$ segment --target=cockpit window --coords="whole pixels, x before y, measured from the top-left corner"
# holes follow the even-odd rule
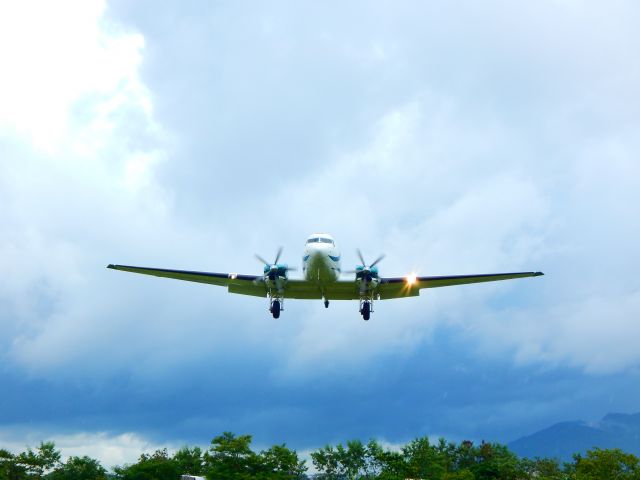
[[[313,238],[309,238],[306,243],[308,244],[311,243],[328,243],[334,245],[334,241],[332,239],[319,237],[315,237]]]

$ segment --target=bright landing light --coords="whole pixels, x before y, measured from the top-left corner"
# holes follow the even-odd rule
[[[417,279],[417,277],[415,273],[409,273],[405,278],[408,286],[411,286],[416,283]]]

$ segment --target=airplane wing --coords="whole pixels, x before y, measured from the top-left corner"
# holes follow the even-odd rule
[[[205,272],[119,265],[109,264],[107,268],[141,274],[220,286],[226,286],[230,293],[262,297],[266,297],[268,292],[262,275],[249,275],[230,273]],[[344,281],[332,283],[324,290],[315,283],[304,280],[288,279],[285,286],[284,297],[295,299],[321,299],[323,292],[329,299],[359,299],[357,288],[354,281]]]
[[[136,273],[180,280],[222,286],[226,286],[230,293],[262,297],[266,297],[268,292],[264,282],[263,276],[226,273],[205,272],[141,267],[109,264],[107,268]],[[380,299],[402,298],[412,296],[418,296],[421,289],[475,283],[496,281],[527,277],[542,276],[543,272],[519,272],[511,273],[445,276],[434,276],[416,277],[415,281],[410,283],[406,277],[397,277],[381,278],[376,290]],[[301,299],[319,299],[324,298],[332,300],[356,300],[360,298],[358,284],[352,280],[341,280],[321,286],[316,283],[305,280],[288,279],[285,285],[284,298]]]
[[[228,287],[229,292],[255,296],[266,297],[267,293],[262,276],[237,274],[233,273],[223,273],[205,272],[141,267],[109,264],[107,268],[129,272],[187,281]]]
[[[406,277],[381,278],[377,289],[381,299],[403,298],[409,296],[415,296],[419,295],[419,291],[424,288],[432,288],[465,284],[489,282],[521,278],[540,276],[545,275],[541,272],[516,272],[514,273],[480,274],[474,275],[431,276],[416,277],[414,281],[410,282]]]

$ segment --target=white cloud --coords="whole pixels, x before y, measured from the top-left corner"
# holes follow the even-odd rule
[[[3,233],[0,243],[0,260],[5,274],[0,281],[0,299],[7,315],[0,319],[11,347],[3,345],[3,355],[35,369],[49,369],[90,354],[100,337],[122,323],[108,321],[113,313],[100,276],[118,239],[134,243],[137,236],[142,244],[158,235],[170,236],[166,221],[171,198],[154,179],[154,167],[164,158],[168,142],[153,116],[151,96],[138,75],[145,40],[140,33],[127,32],[104,17],[105,2],[70,2],[51,5],[37,1],[3,5],[0,17],[0,54],[5,68],[0,93],[0,133],[4,138],[3,155],[0,161],[0,195],[4,208],[0,211]]]
[[[138,434],[129,432],[118,434],[114,434],[106,432],[79,432],[67,434],[51,434],[44,432],[38,432],[32,429],[26,431],[6,429],[0,429],[0,442],[2,446],[15,454],[22,452],[29,448],[35,449],[41,442],[54,441],[56,448],[61,452],[63,463],[69,456],[87,456],[99,460],[104,467],[110,469],[114,467],[137,462],[142,453],[152,453],[165,447],[171,454],[182,446],[168,443],[155,443]]]
[[[144,41],[140,34],[122,32],[102,19],[105,4],[103,0],[89,1],[70,0],[51,4],[46,2],[32,1],[3,4],[0,22],[0,56],[3,60],[3,76],[0,91],[0,102],[3,106],[0,116],[0,126],[11,128],[30,139],[34,145],[52,153],[66,142],[73,144],[78,141],[77,150],[82,148],[82,134],[72,130],[71,107],[84,96],[107,97],[92,105],[98,110],[114,110],[128,97],[140,95],[141,86],[135,75]],[[108,128],[104,113],[89,129]],[[148,102],[141,100],[144,106],[148,107]]]
[[[595,375],[604,375],[635,368],[640,362],[640,355],[633,339],[640,333],[637,319],[640,312],[640,294],[636,291],[626,294],[599,296],[595,293],[591,298],[560,302],[551,308],[533,307],[534,312],[510,310],[499,314],[486,311],[471,325],[468,334],[481,341],[480,349],[486,352],[502,354],[504,348],[512,352],[517,363],[526,365],[539,364],[554,367],[563,364],[583,369]]]

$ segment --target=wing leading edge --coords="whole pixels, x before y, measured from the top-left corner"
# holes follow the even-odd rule
[[[134,266],[109,264],[107,268],[141,274],[207,284],[222,286],[226,286],[230,292],[256,296],[266,297],[267,292],[262,281],[262,276],[248,275],[229,273],[201,272],[197,271],[179,270],[156,268],[138,267]]]
[[[416,277],[414,281],[410,281],[405,277],[381,278],[378,290],[381,299],[399,298],[419,295],[419,290],[426,288],[433,288],[458,285],[498,281],[521,278],[541,276],[545,274],[541,272],[514,272],[512,273],[480,274],[470,275],[428,276]]]

